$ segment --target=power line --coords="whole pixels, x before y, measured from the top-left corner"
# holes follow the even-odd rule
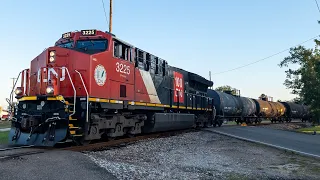
[[[299,45],[293,46],[291,47],[276,53],[271,55],[259,60],[252,62],[248,64],[246,64],[242,66],[237,67],[229,70],[223,71],[217,73],[211,74],[214,75],[220,74],[232,71],[243,68],[250,65],[257,63],[261,61],[263,61],[272,57],[280,54],[284,52],[288,51],[293,47],[295,47],[303,44],[314,39],[320,35],[318,35],[316,36],[311,38],[303,42],[298,44]]]
[[[315,0],[319,13],[320,13],[320,10],[317,0]]]
[[[106,11],[105,7],[104,2],[105,1],[101,0],[102,1],[102,5],[103,7],[106,20],[107,25],[108,24],[108,20]]]

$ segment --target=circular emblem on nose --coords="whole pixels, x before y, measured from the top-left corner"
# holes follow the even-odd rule
[[[102,86],[105,84],[107,76],[106,71],[103,65],[100,64],[96,66],[94,73],[94,77],[97,84],[97,85]]]

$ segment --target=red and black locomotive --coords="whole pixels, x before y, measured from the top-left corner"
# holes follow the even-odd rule
[[[79,31],[64,33],[54,46],[48,48],[31,61],[30,68],[22,71],[19,75],[21,79],[21,86],[16,88],[15,93],[18,100],[12,120],[12,126],[9,139],[9,144],[30,144],[40,146],[52,146],[57,143],[71,140],[80,143],[102,138],[110,139],[126,135],[131,136],[136,134],[208,126],[208,125],[221,126],[222,122],[215,120],[215,109],[213,105],[213,99],[207,96],[207,89],[214,84],[199,75],[168,65],[167,61],[160,58],[122,41],[110,33],[96,30],[83,30]]]

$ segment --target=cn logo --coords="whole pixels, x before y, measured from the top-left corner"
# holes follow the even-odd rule
[[[174,85],[173,83],[174,89],[173,87],[174,91],[174,102],[178,102],[178,95],[179,97],[179,101],[180,103],[184,103],[184,85],[183,74],[182,74],[178,72],[174,72]]]
[[[43,82],[48,82],[48,80],[51,80],[52,75],[56,78],[58,78],[58,74],[56,70],[53,68],[43,68],[42,71],[43,69],[43,73],[47,73],[47,79],[45,78],[43,78]],[[60,80],[61,82],[65,80],[65,75],[66,71],[65,67],[62,67],[61,70]],[[41,69],[39,69],[37,75],[37,82],[40,82],[41,78]]]

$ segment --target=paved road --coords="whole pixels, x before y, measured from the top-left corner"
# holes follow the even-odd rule
[[[207,130],[243,139],[261,143],[273,146],[279,148],[291,150],[303,154],[320,158],[320,135],[312,135],[293,132],[268,128],[258,127],[246,126],[240,127],[242,126],[235,126],[231,127],[209,128],[205,129]]]

